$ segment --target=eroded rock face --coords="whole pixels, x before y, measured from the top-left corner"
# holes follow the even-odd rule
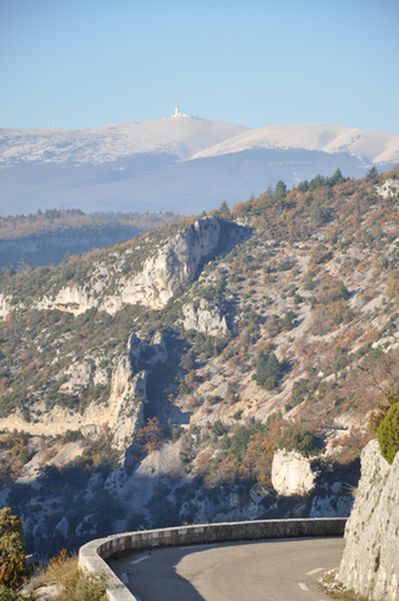
[[[190,303],[185,304],[182,309],[184,317],[183,322],[183,327],[187,330],[195,330],[211,336],[221,336],[226,337],[229,333],[229,329],[226,317],[217,306],[213,305],[203,298],[199,298]]]
[[[135,273],[135,265],[132,263],[132,275],[115,272],[113,286],[114,291],[110,292],[107,282],[112,279],[103,265],[98,264],[91,279],[82,286],[72,284],[62,288],[53,296],[44,296],[37,304],[37,309],[55,309],[72,313],[78,315],[92,308],[97,308],[113,315],[125,305],[134,304],[141,304],[153,309],[159,309],[165,306],[169,300],[197,277],[203,261],[213,254],[220,242],[221,229],[220,220],[216,217],[199,219],[171,238],[153,254],[146,258],[140,270]]]
[[[51,298],[45,296],[37,305],[38,309],[63,311],[78,315],[96,306],[96,300],[91,296],[89,292],[74,285],[73,285],[62,288],[55,297]]]
[[[0,319],[6,319],[11,312],[10,301],[11,300],[2,294],[0,294]]]
[[[123,453],[131,445],[137,431],[143,424],[143,405],[147,400],[147,371],[168,358],[164,338],[160,332],[156,332],[148,338],[140,334],[131,335],[125,352],[117,359],[112,372],[109,397],[103,404],[91,402],[82,413],[59,405],[48,411],[40,401],[30,406],[24,406],[5,418],[0,419],[0,428],[10,431],[15,429],[39,435],[64,434],[66,430],[77,431],[88,437],[101,435],[102,428],[107,427],[111,433],[113,446]],[[80,393],[91,384],[105,384],[106,371],[101,369],[91,356],[81,362],[75,361],[64,371],[68,378],[58,389],[65,395],[75,395]]]
[[[149,257],[144,263],[141,273],[126,282],[122,288],[120,295],[122,304],[130,304],[139,303],[154,309],[161,309],[179,291],[194,280],[204,259],[213,253],[219,244],[221,231],[219,219],[215,218],[204,218],[191,225],[175,236],[153,256]]]
[[[142,426],[143,420],[143,404],[146,400],[146,372],[143,370],[133,375],[128,355],[121,356],[121,358],[113,374],[111,386],[111,392],[109,402],[114,409],[114,413],[111,425],[111,430],[114,444],[119,450],[124,451],[131,443],[137,430]]]
[[[399,452],[391,467],[381,455],[377,441],[372,441],[367,445],[362,454],[361,476],[353,509],[345,530],[345,547],[337,578],[346,587],[377,601],[399,601]]]
[[[272,465],[272,473],[271,477],[273,486],[277,493],[284,496],[299,495],[303,495],[309,492],[315,484],[316,474],[311,467],[311,461],[303,456],[299,453],[294,451],[287,451],[283,449],[278,449],[274,455]]]

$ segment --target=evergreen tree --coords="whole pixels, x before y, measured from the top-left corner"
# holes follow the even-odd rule
[[[258,385],[268,390],[274,390],[278,388],[283,375],[283,365],[278,360],[276,356],[273,352],[268,353],[260,352],[258,356],[255,379]]]
[[[221,204],[217,212],[218,215],[223,218],[228,218],[231,216],[231,212],[229,207],[226,201],[224,200]]]
[[[373,165],[369,170],[366,176],[366,178],[368,181],[372,181],[376,179],[378,176],[378,172],[377,168]]]
[[[395,401],[390,407],[378,427],[377,431],[377,435],[381,452],[381,453],[388,463],[392,464],[395,457],[399,449],[399,401]]]
[[[333,175],[329,178],[329,185],[333,185],[344,182],[346,180],[345,179],[340,168],[337,168]]]
[[[302,192],[307,192],[309,189],[309,182],[306,180],[304,180],[304,181],[299,184],[298,183],[297,189]]]
[[[273,195],[275,201],[279,202],[283,201],[286,197],[287,191],[287,187],[285,183],[281,180],[279,180],[276,184]]]

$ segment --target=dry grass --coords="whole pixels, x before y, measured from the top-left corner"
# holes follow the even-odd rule
[[[79,570],[78,565],[78,558],[75,556],[69,558],[64,548],[58,555],[50,560],[47,568],[36,575],[32,578],[27,588],[33,593],[42,587],[51,586],[56,586],[54,601],[105,601],[106,598],[105,593],[107,579],[105,575],[101,575],[85,573]]]
[[[332,599],[339,601],[373,601],[359,594],[352,590],[345,589],[342,584],[335,579],[336,575],[336,570],[330,570],[323,575],[319,582],[324,594],[328,595]]]

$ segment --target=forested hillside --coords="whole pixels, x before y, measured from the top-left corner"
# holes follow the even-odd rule
[[[0,429],[1,500],[22,515],[30,548],[45,552],[66,545],[75,546],[94,536],[138,526],[291,515],[347,515],[352,502],[351,489],[357,482],[359,453],[368,439],[370,419],[397,378],[399,299],[398,170],[379,176],[374,169],[362,180],[345,179],[339,170],[331,177],[317,177],[288,191],[283,182],[256,198],[196,219],[188,219],[126,242],[65,261],[61,265],[2,275],[0,294]],[[285,473],[294,459],[310,475],[306,490],[297,488]]]
[[[36,266],[59,263],[70,255],[74,255],[100,247],[108,246],[162,226],[176,220],[177,216],[171,213],[102,213],[88,215],[77,209],[61,210],[52,209],[31,214],[5,217],[0,217],[0,269],[23,269],[29,266]]]

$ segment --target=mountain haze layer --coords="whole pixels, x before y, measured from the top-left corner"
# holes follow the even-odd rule
[[[251,129],[238,125],[216,122],[177,113],[173,117],[140,123],[135,122],[97,128],[73,130],[57,129],[0,129],[0,183],[2,190],[0,213],[4,215],[54,208],[78,208],[88,211],[172,211],[189,214],[218,206],[222,200],[234,202],[260,192],[280,179],[291,185],[319,174],[331,175],[339,166],[346,175],[360,178],[373,163],[383,170],[399,161],[399,136],[341,126],[306,125],[296,126],[279,126]]]

